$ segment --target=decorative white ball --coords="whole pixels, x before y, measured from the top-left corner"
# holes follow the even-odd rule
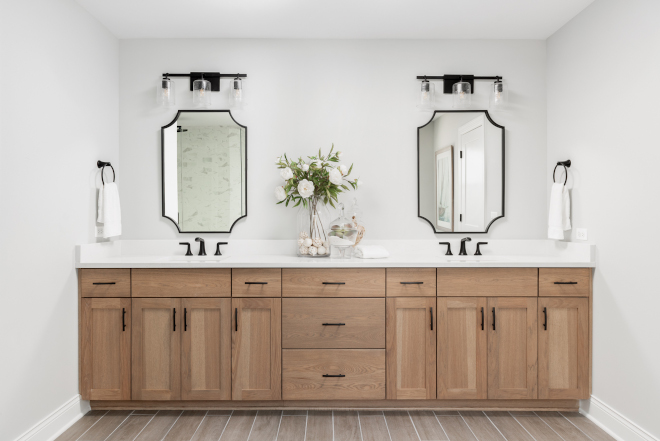
[[[327,249],[329,248],[329,243],[327,240],[323,242],[323,246]]]
[[[313,243],[312,239],[308,238],[305,238],[303,245],[303,246],[308,247],[312,246],[313,244]]]
[[[303,246],[304,244],[304,240],[303,238],[299,238],[297,242],[298,244],[298,246]]]
[[[317,249],[318,254],[321,255],[325,255],[326,253],[326,248],[323,246],[319,246]]]
[[[315,247],[319,247],[323,245],[323,241],[319,238],[314,238],[313,240],[313,244]]]
[[[308,233],[304,231],[301,231],[299,235],[299,236],[301,239],[305,239],[309,237]]]
[[[309,254],[313,256],[316,255],[317,255],[318,249],[317,251],[317,247],[313,246],[309,247]]]
[[[299,249],[299,251],[301,255],[305,255],[309,254],[309,248],[304,246],[301,246]]]

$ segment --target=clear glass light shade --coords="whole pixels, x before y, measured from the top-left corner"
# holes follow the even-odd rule
[[[211,107],[211,83],[208,81],[203,79],[198,79],[193,82],[193,92],[192,90],[193,105],[196,107]]]
[[[426,80],[421,82],[421,88],[420,93],[418,99],[417,108],[420,110],[432,110],[434,106],[435,100],[435,89],[434,84]]]
[[[470,83],[461,81],[454,84],[452,88],[453,102],[453,108],[458,109],[466,109],[470,108],[471,103],[471,99],[472,93]]]
[[[242,80],[238,77],[231,80],[231,85],[229,91],[229,103],[231,108],[236,109],[241,109],[245,104],[245,93],[243,87]]]
[[[491,109],[503,108],[507,101],[508,95],[508,87],[501,81],[497,81],[493,83],[492,82],[489,97],[489,104]]]
[[[176,104],[175,99],[175,83],[168,78],[164,78],[159,81],[157,88],[156,94],[157,105],[164,107],[171,107]]]

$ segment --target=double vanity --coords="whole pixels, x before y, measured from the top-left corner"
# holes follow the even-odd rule
[[[590,397],[592,266],[588,244],[585,259],[567,249],[542,257],[529,255],[444,256],[444,247],[427,245],[432,252],[407,256],[391,243],[392,257],[378,260],[307,259],[273,254],[232,253],[232,242],[225,257],[201,259],[173,254],[178,247],[169,241],[153,241],[151,254],[167,249],[173,252],[167,258],[139,255],[130,240],[112,244],[84,245],[78,251],[80,310],[80,389],[83,399],[91,400],[92,408],[287,408],[482,408],[577,409],[578,400]],[[521,246],[500,241],[490,245],[489,250],[510,250]]]

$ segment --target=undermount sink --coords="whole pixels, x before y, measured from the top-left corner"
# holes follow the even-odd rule
[[[227,256],[170,256],[160,259],[161,262],[180,263],[189,263],[193,264],[202,263],[215,263],[227,259]]]
[[[467,255],[469,256],[443,256],[443,259],[449,262],[464,263],[471,263],[490,262],[494,262],[500,260],[492,256],[485,257],[481,256]]]

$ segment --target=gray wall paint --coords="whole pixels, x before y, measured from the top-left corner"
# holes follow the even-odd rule
[[[656,232],[660,215],[658,200],[660,185],[657,178],[660,152],[657,126],[660,119],[660,62],[657,54],[660,46],[660,28],[657,23],[660,12],[660,2],[641,0],[597,0],[548,40],[548,167],[544,175],[550,189],[553,162],[570,158],[573,162],[568,182],[572,198],[572,240],[575,240],[575,228],[588,228],[590,242],[597,244],[598,262],[594,282],[594,312],[593,395],[659,438],[660,421],[657,417],[660,392],[660,362],[658,320],[660,301],[657,282],[659,237]],[[623,439],[638,439],[624,432],[620,432]],[[598,412],[598,408],[591,406],[590,412]],[[596,418],[607,418],[601,413]]]
[[[169,220],[161,218],[160,159],[160,127],[170,122],[177,111],[156,109],[154,89],[161,73],[209,70],[249,73],[244,85],[251,102],[247,110],[233,113],[238,122],[248,126],[248,217],[236,223],[231,239],[289,239],[294,236],[296,210],[275,204],[274,187],[283,184],[273,159],[285,152],[293,157],[312,155],[321,148],[327,151],[332,143],[345,154],[345,163],[355,163],[354,172],[366,184],[355,193],[365,214],[370,239],[431,239],[435,236],[426,221],[417,218],[417,178],[416,129],[427,122],[431,114],[415,111],[415,100],[419,85],[415,75],[461,72],[483,75],[503,75],[511,85],[511,110],[492,115],[495,121],[507,127],[507,219],[498,221],[487,236],[494,238],[543,238],[545,233],[546,137],[545,41],[503,41],[455,40],[418,41],[356,40],[200,40],[192,39],[160,40],[120,40],[120,145],[124,239],[172,239],[181,237]],[[192,108],[187,79],[177,79],[177,102],[180,109]],[[487,108],[488,82],[477,82],[473,102],[476,109]],[[226,101],[214,93],[214,108],[226,108]],[[442,96],[442,109],[451,107],[450,95]],[[353,195],[342,198],[349,206]],[[229,83],[223,81],[222,87],[225,92]]]

